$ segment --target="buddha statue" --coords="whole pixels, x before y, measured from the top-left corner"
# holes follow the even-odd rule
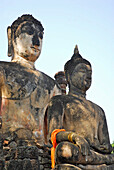
[[[42,145],[44,144],[43,123],[44,115],[47,104],[52,96],[59,94],[61,94],[61,90],[55,80],[50,77],[42,72],[37,70],[35,67],[35,62],[38,58],[41,52],[42,46],[43,37],[44,29],[40,21],[36,19],[31,15],[23,15],[13,22],[11,26],[7,28],[8,38],[8,56],[11,57],[11,62],[6,62],[0,61],[0,134],[2,137],[4,145],[8,145],[12,140],[26,140],[30,141],[33,140]]]
[[[83,58],[79,53],[77,45],[74,50],[74,53],[71,59],[66,63],[64,68],[66,77],[69,87],[69,91],[67,95],[62,95],[54,96],[49,103],[46,113],[47,117],[47,141],[53,145],[51,156],[52,156],[52,168],[59,170],[63,170],[65,169],[69,170],[74,169],[103,169],[101,168],[108,169],[114,169],[114,154],[111,155],[112,149],[110,142],[108,129],[105,114],[102,108],[93,102],[86,99],[86,91],[90,88],[92,80],[92,67],[89,61]]]

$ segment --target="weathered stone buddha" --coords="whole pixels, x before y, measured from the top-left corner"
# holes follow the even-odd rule
[[[52,141],[53,146],[57,146],[55,152],[55,169],[61,170],[66,169],[70,169],[68,170],[75,169],[102,169],[100,168],[109,169],[114,168],[114,154],[111,154],[112,148],[110,144],[108,129],[105,114],[102,108],[94,103],[86,99],[86,91],[90,88],[91,84],[92,76],[92,68],[90,62],[84,59],[79,53],[77,46],[75,47],[74,53],[71,59],[65,65],[65,73],[66,77],[69,87],[69,91],[68,95],[59,95],[52,98],[48,106],[47,113],[47,125],[48,139],[50,142],[50,136]]]
[[[6,144],[10,143],[16,136],[16,139],[36,140],[38,143],[43,144],[44,139],[43,136],[43,123],[44,115],[47,104],[52,96],[57,94],[61,94],[59,88],[54,80],[47,75],[40,71],[36,70],[34,63],[38,58],[41,52],[44,28],[43,28],[42,24],[31,15],[23,15],[12,23],[11,27],[8,27],[8,56],[12,56],[11,62],[0,62],[0,127],[0,134],[2,134],[3,143]]]

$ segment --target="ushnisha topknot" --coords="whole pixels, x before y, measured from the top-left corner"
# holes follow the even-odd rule
[[[70,58],[73,59],[81,58],[83,57],[79,54],[78,45],[76,45],[74,49],[74,53],[72,57]]]
[[[91,68],[91,66],[90,62],[83,58],[82,57],[79,53],[78,46],[76,45],[74,49],[74,53],[70,60],[66,62],[65,66],[64,67],[65,74],[68,84],[69,82],[69,77],[72,73],[74,69],[76,66],[77,65],[80,63],[84,63],[90,65]]]
[[[35,24],[36,25],[38,25],[41,32],[45,31],[44,30],[43,26],[42,26],[41,22],[34,18],[32,15],[28,14],[26,14],[22,15],[23,16],[16,18],[18,19],[14,21],[11,26],[11,30],[15,33],[15,32],[19,25],[25,21],[31,22]]]

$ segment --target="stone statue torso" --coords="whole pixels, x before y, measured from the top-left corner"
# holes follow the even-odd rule
[[[16,63],[0,62],[0,64],[1,78],[2,76],[4,80],[3,81],[5,82],[0,82],[4,85],[2,87],[4,91],[5,95],[4,97],[10,99],[17,100],[24,99],[31,95],[31,93],[33,93],[36,88],[40,88],[43,90],[44,94],[47,89],[51,94],[51,89],[52,89],[55,83],[54,82],[52,79],[43,73],[39,72],[38,70],[28,69],[25,67],[21,66],[21,65]],[[40,93],[41,93],[39,89],[38,97],[42,96],[41,95]],[[50,86],[47,86],[49,85],[45,83],[50,83]],[[50,79],[51,83],[49,81]]]
[[[104,122],[104,114],[102,109],[97,105],[89,101],[84,98],[75,97],[70,95],[63,95],[59,96],[55,96],[50,103],[51,108],[55,110],[54,114],[51,116],[50,117],[48,121],[50,122],[49,125],[49,130],[50,134],[54,129],[59,128],[63,128],[67,131],[75,132],[77,134],[85,138],[91,144],[100,145],[99,133],[99,129],[100,123],[101,125],[103,120]]]
[[[97,139],[98,130],[99,122],[99,112],[98,108],[96,113],[96,107],[92,103],[88,101],[83,98],[83,99],[76,98],[72,96],[72,98],[70,95],[70,101],[69,99],[68,103],[65,103],[63,121],[63,127],[68,131],[72,131],[86,138],[87,139],[89,139],[89,141],[94,142],[95,139]]]
[[[38,133],[42,132],[43,128],[43,118],[44,114],[47,104],[52,96],[60,92],[56,85],[55,81],[43,73],[38,71],[34,69],[29,69],[20,65],[20,64],[9,62],[11,63],[5,62],[0,62],[0,74],[1,78],[0,85],[1,88],[0,93],[1,106],[0,113],[2,117],[2,131],[5,133],[14,131],[20,128],[26,128],[30,130],[31,131],[35,131],[36,128]]]

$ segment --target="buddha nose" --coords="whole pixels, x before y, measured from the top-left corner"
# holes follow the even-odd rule
[[[32,39],[33,45],[37,45],[40,46],[40,42],[37,34],[35,34]]]

